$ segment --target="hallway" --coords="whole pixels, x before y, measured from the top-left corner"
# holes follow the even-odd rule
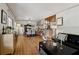
[[[17,39],[17,41],[15,49],[14,55],[38,55],[39,54],[38,51],[39,53],[38,48],[39,42],[42,40],[40,36],[30,37],[25,36],[21,35],[19,35]]]

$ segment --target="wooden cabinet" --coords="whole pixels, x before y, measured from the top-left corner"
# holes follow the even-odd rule
[[[50,22],[56,22],[56,15],[52,15],[54,16],[50,16],[44,19]]]
[[[15,35],[13,34],[2,34],[4,35],[0,35],[1,36],[0,41],[0,48],[1,46],[0,51],[1,56],[2,55],[9,54],[13,54],[15,46]]]
[[[45,32],[46,36],[48,39],[55,38],[56,38],[56,28],[53,26],[56,26],[56,15],[52,15],[54,16],[50,16],[44,19],[48,22],[47,25],[47,31]]]

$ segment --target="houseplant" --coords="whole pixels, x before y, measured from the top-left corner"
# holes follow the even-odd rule
[[[8,34],[12,33],[13,28],[9,26],[7,26],[6,29],[6,33]]]

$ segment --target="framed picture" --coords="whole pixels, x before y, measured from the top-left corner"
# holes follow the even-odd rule
[[[3,10],[1,10],[1,23],[6,24],[7,22],[7,13]]]
[[[58,19],[57,17],[57,24],[58,26],[62,26],[63,24],[63,17],[59,17]]]

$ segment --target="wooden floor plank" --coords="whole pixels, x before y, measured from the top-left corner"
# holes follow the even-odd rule
[[[17,55],[35,55],[39,54],[38,51],[39,42],[42,41],[41,37],[39,36],[29,37],[21,35],[19,35],[17,39],[17,42],[14,54]]]

